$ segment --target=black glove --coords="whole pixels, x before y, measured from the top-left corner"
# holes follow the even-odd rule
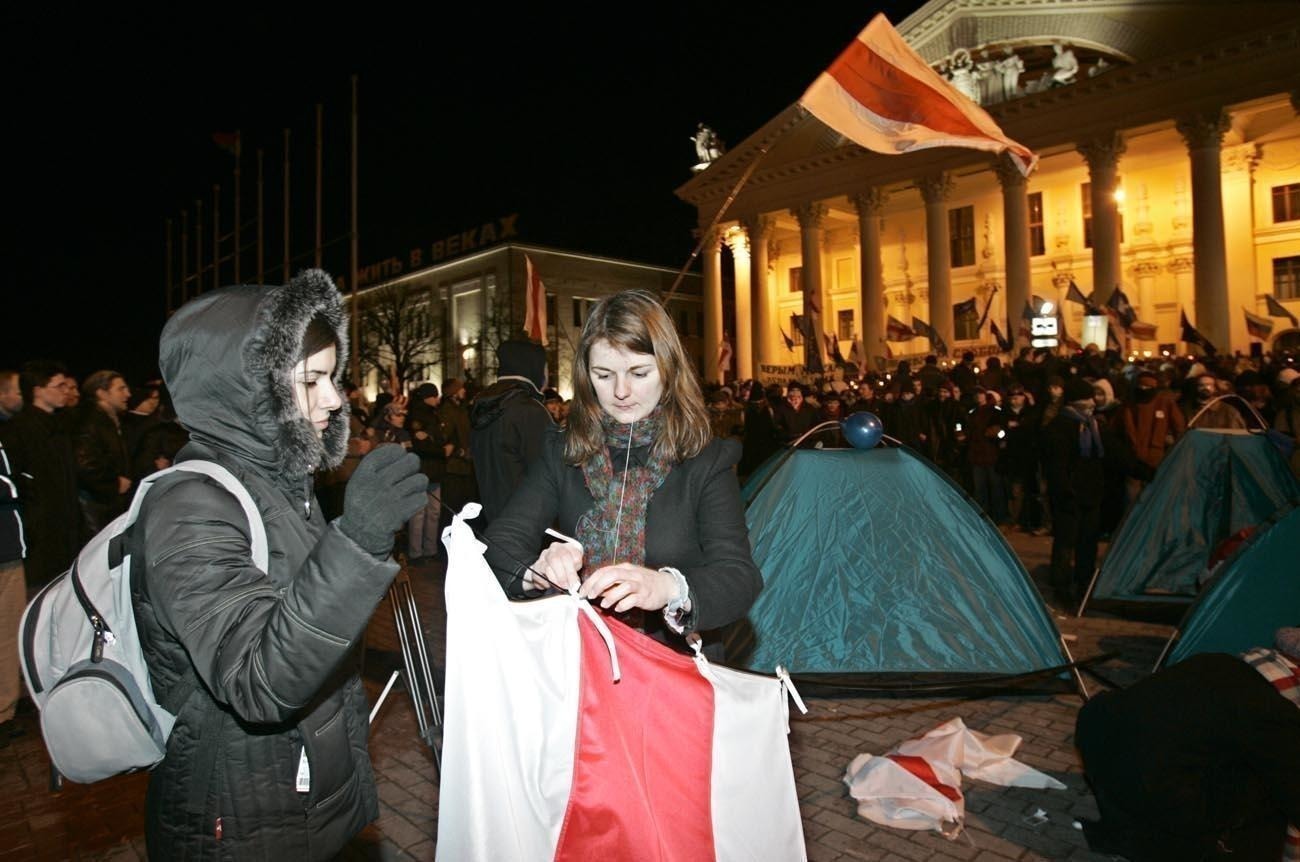
[[[391,552],[395,533],[427,503],[428,478],[421,472],[419,457],[395,444],[385,444],[376,448],[361,460],[346,485],[344,511],[337,522],[340,530],[364,549],[377,557],[386,556]]]

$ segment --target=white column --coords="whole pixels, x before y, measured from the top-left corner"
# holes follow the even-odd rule
[[[922,178],[916,182],[925,204],[927,263],[930,325],[951,349],[954,342],[954,322],[951,298],[951,255],[948,216],[946,203],[953,189],[953,183],[947,175],[941,173]]]
[[[812,366],[811,357],[824,355],[822,344],[823,321],[822,314],[826,312],[824,303],[819,311],[816,306],[822,303],[822,251],[823,226],[829,208],[818,202],[808,202],[790,212],[799,222],[801,233],[801,254],[803,314],[808,321],[813,338],[804,337],[804,367]]]
[[[704,325],[703,339],[704,380],[713,381],[719,379],[718,355],[723,333],[721,270],[720,252],[721,242],[717,232],[713,230],[708,237],[704,246],[704,281],[703,285]]]
[[[1259,148],[1254,142],[1224,149],[1222,157],[1222,194],[1224,217],[1230,340],[1228,348],[1247,351],[1251,340],[1246,328],[1242,307],[1259,313],[1255,262],[1253,188],[1253,171],[1259,159]]]
[[[1004,154],[995,161],[995,170],[1002,188],[1004,212],[1004,248],[1006,260],[1006,287],[1005,306],[1007,313],[996,320],[1005,337],[1015,342],[1019,328],[1019,319],[1030,296],[1031,264],[1027,180],[1016,165]]]
[[[750,311],[753,324],[753,361],[755,376],[760,364],[773,364],[774,318],[773,298],[770,283],[768,243],[772,233],[773,221],[770,217],[760,215],[743,222],[749,239],[750,257],[750,278],[751,288]]]
[[[745,228],[735,225],[727,231],[726,241],[732,253],[734,268],[734,289],[736,329],[733,340],[733,358],[737,380],[753,378],[753,351],[751,301],[751,267],[750,240]]]
[[[880,223],[880,214],[889,196],[880,188],[871,188],[851,198],[859,216],[859,247],[861,310],[862,317],[859,326],[866,361],[877,355],[883,355],[885,344],[885,304]]]
[[[1118,160],[1125,150],[1125,144],[1117,132],[1079,144],[1078,149],[1088,165],[1090,177],[1091,227],[1093,270],[1093,295],[1096,302],[1103,306],[1122,279],[1119,220],[1117,202],[1115,198],[1118,176]]]
[[[1222,111],[1210,114],[1189,116],[1179,120],[1175,126],[1188,145],[1191,170],[1193,245],[1194,251],[1195,327],[1221,351],[1230,351],[1227,286],[1227,272],[1220,157],[1223,136],[1230,126]]]

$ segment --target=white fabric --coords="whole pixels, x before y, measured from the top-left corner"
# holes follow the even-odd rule
[[[573,776],[580,690],[581,642],[577,618],[581,603],[570,595],[517,603],[505,598],[482,554],[485,549],[459,515],[443,535],[448,554],[446,702],[436,857],[451,860],[546,860],[555,855]],[[714,666],[698,655],[695,664],[714,688],[714,710],[711,802],[716,858],[728,862],[761,859],[805,860],[802,827],[788,745],[788,714],[784,683],[779,679]],[[478,512],[473,503],[462,514],[472,519]],[[698,780],[698,776],[682,775],[682,782]]]
[[[580,640],[577,625],[578,604],[567,595],[516,604],[508,601],[481,553],[485,548],[458,515],[443,533],[448,555],[446,583],[447,649],[443,756],[440,781],[436,858],[451,860],[541,860],[553,858],[572,781],[579,698]],[[473,518],[478,507],[472,503],[463,514]]]
[[[1065,789],[1065,785],[1048,775],[1012,758],[1022,740],[1017,734],[988,735],[967,729],[961,718],[954,718],[940,725],[919,738],[902,743],[883,756],[861,754],[852,761],[844,779],[862,817],[880,824],[908,829],[931,829],[954,838],[964,823],[964,798],[960,793],[961,775],[999,785],[1049,789]],[[923,758],[940,782],[956,791],[956,799],[949,798],[890,758],[891,754]]]

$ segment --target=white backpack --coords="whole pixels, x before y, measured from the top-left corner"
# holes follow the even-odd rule
[[[40,712],[42,734],[54,768],[73,782],[88,783],[121,773],[152,767],[162,759],[176,717],[156,700],[139,638],[132,600],[131,558],[126,549],[126,533],[136,520],[147,492],[159,478],[176,471],[200,473],[217,481],[239,500],[251,527],[253,564],[266,572],[269,554],[265,529],[256,505],[244,487],[225,467],[213,462],[194,459],[157,472],[142,480],[127,511],[93,537],[81,551],[71,568],[40,591],[24,611],[19,630],[21,665],[27,687]]]

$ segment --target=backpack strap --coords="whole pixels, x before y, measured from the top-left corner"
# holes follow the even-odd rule
[[[203,474],[215,480],[238,500],[246,516],[250,530],[253,563],[265,573],[269,564],[269,548],[265,527],[258,508],[245,487],[227,468],[216,462],[197,459],[184,461],[150,475],[141,481],[127,514],[125,523],[129,525],[136,521],[145,496],[155,482],[164,476],[177,471]]]

